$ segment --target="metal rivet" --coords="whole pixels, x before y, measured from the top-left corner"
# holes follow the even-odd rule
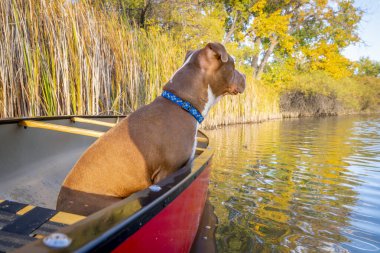
[[[154,192],[159,192],[161,189],[161,187],[157,185],[153,185],[149,186],[149,189]]]
[[[43,242],[47,247],[54,248],[58,249],[67,247],[71,244],[72,240],[71,238],[70,238],[66,235],[62,233],[52,233],[43,239]]]

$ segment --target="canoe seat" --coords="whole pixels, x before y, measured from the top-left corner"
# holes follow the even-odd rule
[[[39,238],[41,238],[63,227],[74,223],[86,217],[83,216],[61,212],[46,208],[29,205],[7,200],[0,200],[0,252],[9,252]]]

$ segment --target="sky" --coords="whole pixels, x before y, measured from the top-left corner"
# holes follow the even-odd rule
[[[363,42],[356,45],[350,46],[343,51],[343,54],[348,58],[355,61],[362,57],[369,57],[371,60],[380,61],[380,0],[355,0],[355,6],[365,11],[365,13],[359,25],[359,35]]]

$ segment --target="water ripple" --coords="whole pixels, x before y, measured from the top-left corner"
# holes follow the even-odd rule
[[[219,222],[216,237],[219,252],[380,252],[380,117],[368,116],[310,119],[269,122],[257,125],[241,125],[228,127],[208,132],[212,140],[212,145],[215,149],[213,164],[212,180],[210,186],[210,200],[214,206]]]

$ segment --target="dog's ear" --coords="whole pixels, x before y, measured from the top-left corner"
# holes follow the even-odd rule
[[[225,63],[228,61],[228,54],[225,48],[222,44],[218,43],[208,43],[206,46],[206,48],[210,50],[214,55],[216,58],[221,59],[222,62]]]
[[[188,51],[187,51],[184,62],[186,62],[186,61],[188,58],[195,50],[190,50]]]

